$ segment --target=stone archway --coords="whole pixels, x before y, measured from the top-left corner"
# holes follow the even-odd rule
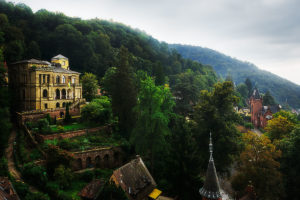
[[[79,157],[76,161],[76,170],[81,170],[83,168],[82,165],[82,159],[80,158]]]
[[[109,154],[105,154],[103,158],[103,163],[104,161],[103,165],[105,168],[109,168],[110,165],[109,160]]]
[[[91,157],[87,157],[86,160],[86,168],[90,168],[94,166],[92,166],[92,161]]]
[[[99,155],[98,154],[95,158],[95,166],[96,168],[100,168],[101,166],[101,159]]]
[[[60,99],[60,90],[58,89],[56,89],[56,97],[54,98],[59,99]]]
[[[62,89],[62,99],[66,99],[66,90],[64,89]]]

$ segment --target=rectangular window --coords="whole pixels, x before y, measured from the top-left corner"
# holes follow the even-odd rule
[[[44,104],[45,109],[49,108],[48,107],[47,103]]]
[[[75,82],[75,78],[72,78],[72,84],[76,83]]]
[[[43,83],[45,83],[45,75],[43,75]]]
[[[39,76],[39,82],[41,85],[41,73]]]
[[[51,82],[50,81],[50,75],[47,75],[47,83]]]

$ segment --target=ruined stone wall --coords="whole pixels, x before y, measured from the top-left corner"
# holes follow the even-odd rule
[[[75,158],[72,164],[72,169],[76,171],[77,170],[94,167],[105,168],[113,168],[121,166],[123,163],[123,154],[120,148],[118,147],[103,147],[105,148],[100,148],[83,151],[75,152],[73,152]]]

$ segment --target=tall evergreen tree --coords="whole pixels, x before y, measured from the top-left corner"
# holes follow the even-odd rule
[[[129,54],[128,49],[122,46],[118,56],[119,60],[116,72],[113,76],[113,87],[111,92],[112,102],[112,106],[114,115],[118,117],[119,121],[119,127],[121,132],[124,136],[128,138],[134,126],[136,118],[133,108],[135,107],[137,100],[137,96],[136,87],[134,83],[134,74],[129,64]]]
[[[248,78],[246,78],[245,83],[248,89],[248,95],[250,98],[251,93],[252,95],[253,86],[251,80]]]

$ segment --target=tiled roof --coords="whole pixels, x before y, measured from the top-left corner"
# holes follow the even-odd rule
[[[7,200],[20,200],[11,183],[7,177],[0,177],[0,199]]]
[[[60,54],[58,55],[53,57],[52,59],[68,59],[68,58]]]
[[[10,65],[12,65],[24,63],[41,64],[46,65],[50,65],[51,63],[47,61],[43,61],[35,59],[30,59],[28,60],[24,60],[15,62]]]
[[[113,175],[119,184],[126,194],[130,199],[139,200],[141,200],[145,198],[155,189],[156,185],[156,184],[150,173],[140,157],[139,157],[121,167],[113,172]]]
[[[96,179],[95,179],[83,188],[77,195],[85,199],[92,199],[90,200],[96,199],[99,195],[100,192],[103,187],[104,183],[102,180]]]

